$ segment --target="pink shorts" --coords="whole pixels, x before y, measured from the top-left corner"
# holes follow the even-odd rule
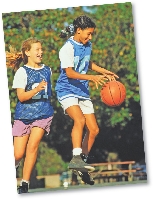
[[[15,120],[13,126],[12,131],[12,135],[15,136],[22,136],[27,135],[31,133],[31,129],[34,127],[38,127],[44,129],[47,133],[48,135],[50,131],[50,128],[53,116],[50,117],[46,119],[37,120],[32,123],[28,124],[27,125],[23,123],[23,122],[19,120]]]

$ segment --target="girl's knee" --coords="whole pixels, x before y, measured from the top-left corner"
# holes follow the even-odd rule
[[[100,128],[96,127],[90,130],[90,136],[96,137],[99,133],[99,129]]]
[[[37,152],[38,148],[38,146],[37,145],[33,145],[29,144],[28,146],[27,144],[27,148],[26,153],[33,153]]]
[[[100,134],[99,133],[99,127],[97,127],[95,131],[96,135]]]
[[[25,153],[14,153],[15,160],[18,161],[19,161],[23,158],[24,154]]]
[[[85,123],[85,117],[81,116],[83,117],[77,118],[74,120],[74,124],[84,127]]]

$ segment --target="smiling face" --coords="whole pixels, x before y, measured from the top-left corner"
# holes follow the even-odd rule
[[[26,54],[28,58],[28,62],[27,65],[29,65],[33,66],[38,65],[40,64],[42,60],[42,56],[43,52],[41,43],[39,42],[31,44],[31,46],[30,50],[28,50],[24,53]]]
[[[81,28],[78,28],[74,36],[74,40],[75,40],[80,43],[85,44],[90,40],[92,39],[92,36],[94,32],[95,28],[87,28],[82,30]]]

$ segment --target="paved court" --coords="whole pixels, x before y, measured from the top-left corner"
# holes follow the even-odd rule
[[[89,185],[83,185],[85,184],[76,185],[72,185],[74,186],[70,185],[67,189],[64,189],[64,187],[52,188],[47,188],[31,189],[30,188],[29,193],[40,192],[48,192],[53,191],[57,192],[56,191],[60,192],[61,190],[63,193],[63,190],[67,191],[68,190],[72,190],[70,191],[78,189],[81,190],[91,188],[89,189],[93,188],[91,189],[98,187],[114,186],[130,185],[134,185],[132,184],[138,185],[143,184],[147,184],[147,180],[142,180],[140,181],[134,181],[130,182],[126,181],[122,182],[104,183],[92,185],[93,186]]]

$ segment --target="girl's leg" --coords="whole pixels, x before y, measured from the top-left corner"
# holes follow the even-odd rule
[[[86,125],[87,131],[84,137],[82,144],[82,152],[87,155],[88,155],[88,154],[90,151],[94,143],[96,137],[99,132],[99,128],[94,114],[84,114],[86,121]]]
[[[23,157],[25,153],[26,147],[28,141],[29,135],[24,135],[26,136],[18,137],[14,137],[14,142],[13,140],[14,148],[14,153],[15,161],[15,165],[18,165],[21,160]]]
[[[76,172],[75,175],[79,175],[85,183],[92,185],[94,184],[94,180],[90,178],[90,174],[87,171],[87,169],[91,171],[95,170],[94,169],[94,167],[93,167],[88,164],[84,162],[82,155],[80,155],[82,152],[82,145],[83,131],[86,121],[85,122],[85,117],[82,112],[79,105],[74,105],[66,109],[66,111],[70,117],[74,120],[74,123],[73,128],[71,134],[72,138],[73,150],[73,157],[69,164],[68,168],[70,169],[74,169]],[[86,170],[81,170],[81,169],[85,169]],[[77,171],[78,169],[79,171],[78,173]]]
[[[74,105],[66,109],[67,114],[73,119],[74,123],[71,134],[72,140],[73,149],[76,148],[82,148],[82,143],[83,129],[85,125],[85,118],[79,106],[78,105]]]
[[[31,173],[36,161],[37,157],[37,155],[39,144],[43,136],[45,131],[42,129],[38,127],[33,127],[31,130],[31,135],[30,133],[29,139],[27,145],[26,151],[26,155],[24,163],[23,172],[23,178],[25,181],[29,181],[30,179]]]

